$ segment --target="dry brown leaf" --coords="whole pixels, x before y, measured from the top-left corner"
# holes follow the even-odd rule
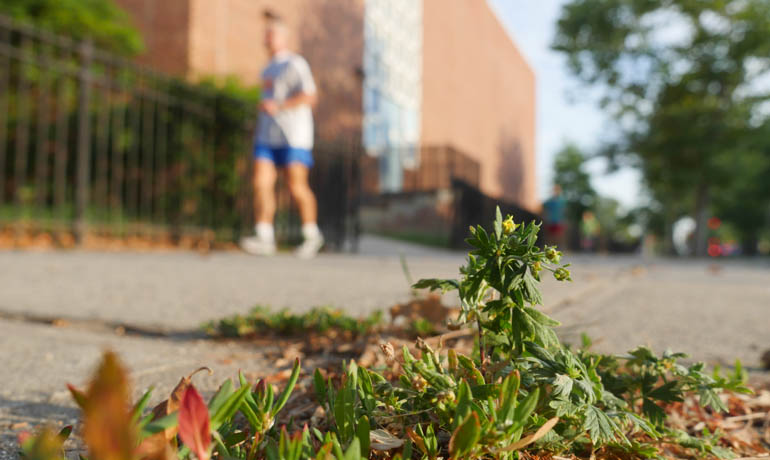
[[[550,419],[534,433],[521,439],[517,442],[499,450],[504,451],[513,451],[518,450],[526,446],[535,442],[540,439],[544,436],[557,424],[559,420],[558,416]]]
[[[152,411],[153,415],[153,419],[159,419],[178,410],[183,396],[186,390],[191,384],[191,380],[194,375],[199,372],[205,370],[212,374],[213,372],[209,367],[201,367],[181,379],[172,392],[168,399],[155,406]],[[166,441],[172,440],[177,432],[177,425],[164,429],[163,435]]]
[[[394,436],[386,430],[377,429],[370,431],[370,448],[381,451],[386,451],[398,448],[404,445],[404,440]]]

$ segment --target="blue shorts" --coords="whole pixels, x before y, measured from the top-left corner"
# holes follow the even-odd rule
[[[254,146],[254,155],[255,159],[264,159],[272,161],[277,167],[284,167],[291,163],[300,163],[310,168],[314,163],[311,151],[307,149],[288,146],[277,147],[260,144]]]

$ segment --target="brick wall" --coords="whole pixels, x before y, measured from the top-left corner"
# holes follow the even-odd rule
[[[481,165],[481,188],[485,193],[517,202],[530,209],[537,208],[535,168],[535,75],[484,0],[424,0],[424,28],[423,101],[422,142],[428,145],[441,145],[450,144],[477,160]]]
[[[189,68],[188,40],[189,30],[189,0],[116,0],[117,4],[129,12],[134,23],[141,32],[145,45],[146,50],[138,61],[162,72],[177,75],[186,75]]]

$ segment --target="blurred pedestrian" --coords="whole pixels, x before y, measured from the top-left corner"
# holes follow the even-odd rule
[[[543,203],[543,215],[545,223],[546,239],[549,244],[556,245],[562,248],[566,248],[566,242],[565,238],[566,230],[565,220],[566,206],[566,201],[562,195],[562,188],[558,185],[554,185],[551,197]]]
[[[581,250],[588,252],[594,252],[597,248],[597,243],[601,228],[599,222],[592,211],[587,210],[583,212],[580,229],[581,231]]]
[[[317,224],[317,204],[315,196],[309,185],[309,171],[313,164],[312,152],[314,133],[312,109],[317,100],[316,89],[309,65],[304,58],[288,50],[288,29],[281,19],[273,15],[268,15],[264,44],[272,58],[262,73],[261,103],[254,150],[255,161],[253,182],[255,193],[255,237],[244,238],[240,244],[246,252],[258,255],[272,255],[276,250],[274,223],[276,208],[275,185],[279,171],[285,173],[290,194],[298,206],[302,224],[303,243],[294,251],[297,256],[307,258],[314,257],[324,244],[324,240]]]

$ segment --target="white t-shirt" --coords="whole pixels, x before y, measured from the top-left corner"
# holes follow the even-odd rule
[[[311,108],[307,103],[287,109],[279,110],[273,117],[261,111],[258,123],[256,141],[259,144],[275,147],[292,147],[308,149],[313,149],[313,121]],[[316,93],[316,87],[308,64],[304,58],[296,54],[288,52],[282,52],[273,57],[262,73],[262,99],[272,99],[281,104],[289,98],[300,93],[312,94]]]

